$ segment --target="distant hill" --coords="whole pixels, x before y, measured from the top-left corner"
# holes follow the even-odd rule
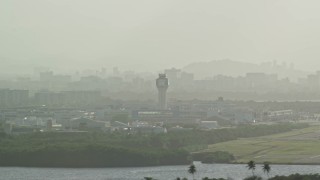
[[[291,67],[287,67],[284,65],[276,65],[271,62],[268,62],[260,64],[249,63],[230,60],[214,60],[214,61],[194,63],[187,65],[182,69],[187,72],[194,73],[196,79],[200,79],[208,77],[212,77],[216,75],[224,75],[237,77],[238,76],[245,76],[246,73],[257,73],[278,74],[278,78],[284,78],[288,77],[292,80],[297,80],[298,78],[305,77],[311,73],[298,70]]]

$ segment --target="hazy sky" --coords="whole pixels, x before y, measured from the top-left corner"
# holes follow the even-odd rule
[[[0,0],[0,71],[8,71],[13,67],[21,69],[36,66],[49,66],[55,68],[69,69],[105,67],[110,70],[113,66],[118,66],[123,69],[135,69],[141,71],[151,71],[173,66],[182,67],[190,62],[205,61],[229,58],[235,60],[250,62],[257,62],[277,60],[295,63],[297,68],[313,70],[320,69],[320,0],[156,0]]]

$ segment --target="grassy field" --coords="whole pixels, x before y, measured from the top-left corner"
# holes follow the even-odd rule
[[[260,163],[267,161],[273,163],[296,164],[320,164],[320,126],[315,126],[303,129],[291,131],[286,133],[279,134],[268,136],[259,137],[253,138],[244,138],[232,141],[210,145],[207,149],[203,150],[212,152],[217,151],[227,151],[233,154],[236,158],[235,163],[246,163],[250,160],[254,160],[255,162]]]

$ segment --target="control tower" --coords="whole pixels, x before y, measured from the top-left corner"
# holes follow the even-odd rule
[[[159,107],[161,110],[165,110],[167,108],[166,95],[167,90],[169,85],[168,81],[168,77],[167,79],[166,74],[159,74],[159,76],[156,80],[156,84],[158,91],[158,99]]]

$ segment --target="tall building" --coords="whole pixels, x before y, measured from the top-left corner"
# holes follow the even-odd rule
[[[165,110],[167,108],[166,95],[167,90],[169,85],[168,81],[168,77],[167,79],[166,74],[159,74],[159,76],[157,80],[156,79],[156,84],[158,91],[158,99],[159,107],[161,110]]]
[[[3,108],[10,108],[22,106],[26,106],[27,102],[28,104],[29,96],[29,91],[27,90],[20,90],[4,89],[0,89],[0,107]]]
[[[172,68],[170,69],[166,69],[164,73],[166,74],[167,78],[171,79],[170,80],[170,81],[171,86],[173,82],[175,83],[177,82],[181,75],[181,71],[180,69]]]

